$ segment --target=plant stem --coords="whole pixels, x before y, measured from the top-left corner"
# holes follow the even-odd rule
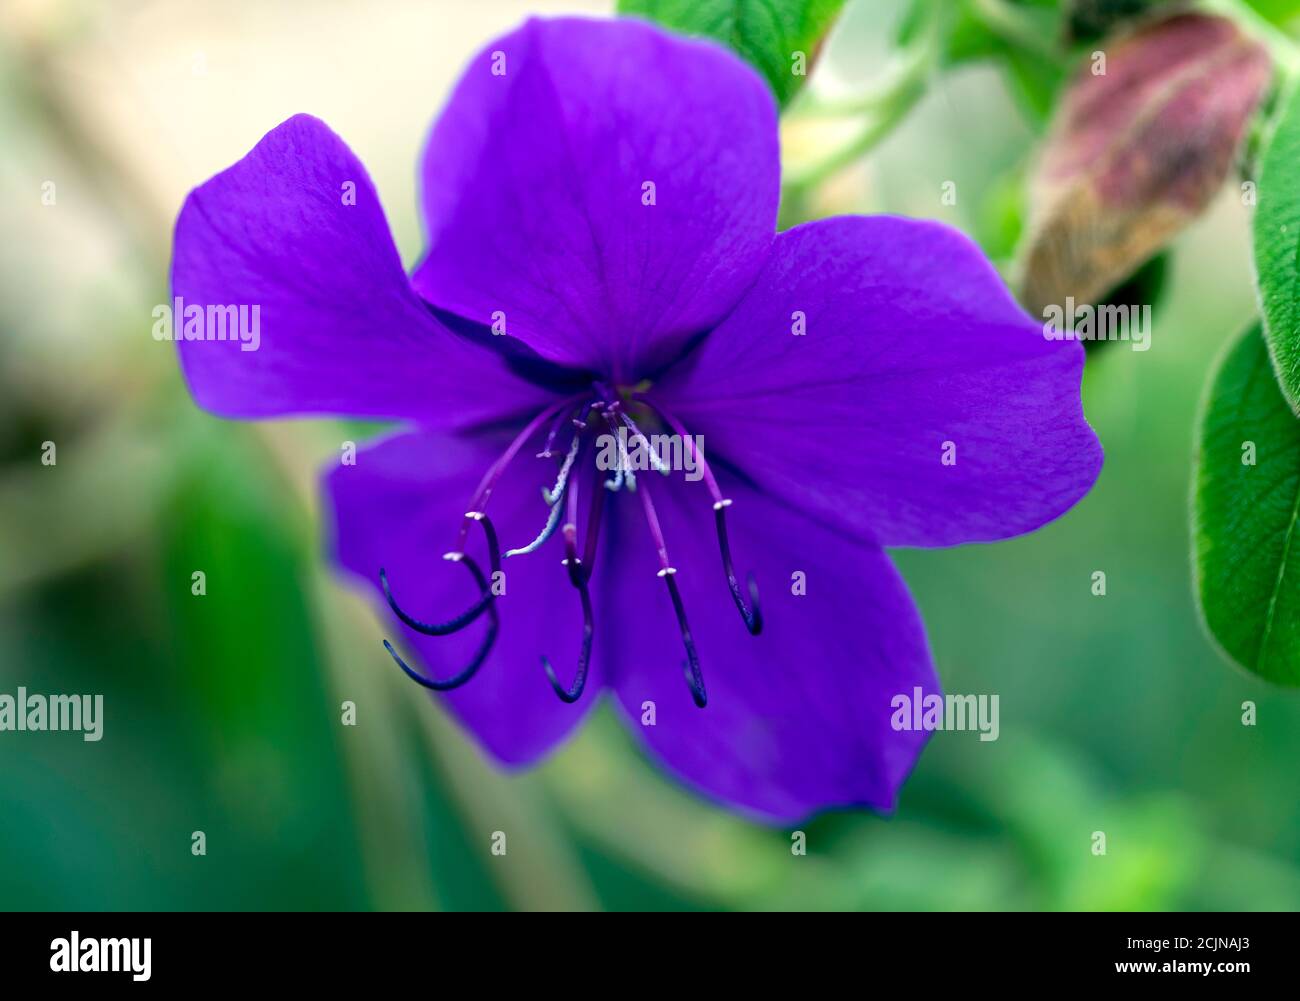
[[[811,95],[799,106],[796,113],[805,117],[867,113],[869,117],[855,136],[820,160],[800,170],[787,172],[784,185],[788,195],[802,195],[859,159],[873,148],[901,122],[926,92],[930,75],[938,61],[943,37],[941,0],[930,0],[927,6],[927,19],[917,37],[905,50],[883,85],[865,94],[838,101],[820,100]]]
[[[1050,34],[1044,34],[1042,23],[1029,15],[1025,9],[1011,4],[1004,0],[972,0],[971,10],[983,25],[1005,42],[1016,48],[1055,60],[1061,55],[1056,51],[1055,41]]]

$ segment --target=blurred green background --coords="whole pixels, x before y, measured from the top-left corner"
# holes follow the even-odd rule
[[[606,4],[410,2],[0,2],[0,691],[103,692],[106,718],[99,744],[68,733],[0,733],[0,909],[373,908],[1298,909],[1300,901],[1300,700],[1223,662],[1199,629],[1190,582],[1187,515],[1192,430],[1200,391],[1215,354],[1253,315],[1247,211],[1230,190],[1174,244],[1148,353],[1113,344],[1089,353],[1084,406],[1107,451],[1098,487],[1069,515],[1034,535],[998,545],[897,554],[923,612],[946,689],[1001,694],[1001,738],[990,745],[962,732],[932,738],[893,818],[835,812],[807,823],[808,856],[791,856],[789,832],[750,825],[685,792],[642,757],[607,708],[538,770],[501,775],[388,660],[372,608],[323,564],[314,473],[347,435],[324,422],[227,423],[199,412],[186,395],[171,346],[151,339],[152,307],[166,300],[171,223],[187,190],[242,156],[267,129],[299,110],[322,116],[369,166],[408,264],[421,253],[413,167],[428,125],[472,51],[531,12],[606,11]],[[866,157],[786,205],[786,217],[886,211],[947,220],[975,235],[999,263],[1008,263],[1042,116],[1011,71],[975,62],[936,78],[902,125]],[[819,95],[851,94],[880,73],[904,5],[892,0],[851,0],[813,78]],[[852,127],[793,116],[784,133],[788,160],[817,155]],[[509,855],[489,854],[493,830],[509,831]],[[357,703],[358,726],[339,725],[343,700]],[[207,573],[207,596],[190,595],[192,570]],[[1107,596],[1090,594],[1092,571],[1107,572]],[[1241,725],[1244,700],[1258,704],[1258,726]],[[190,854],[194,830],[206,832],[207,856]],[[57,466],[39,462],[45,440],[57,443]],[[1096,830],[1107,832],[1107,855],[1090,851]],[[957,204],[941,203],[943,182],[956,182]],[[56,183],[56,204],[41,203],[44,182]]]

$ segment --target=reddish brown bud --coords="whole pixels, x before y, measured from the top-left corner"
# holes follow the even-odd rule
[[[1150,24],[1098,48],[1068,87],[1042,154],[1032,191],[1032,209],[1024,262],[1023,299],[1033,311],[1071,296],[1078,302],[1094,302],[1127,277],[1205,208],[1228,174],[1249,118],[1269,83],[1271,68],[1267,51],[1223,17],[1187,13]]]

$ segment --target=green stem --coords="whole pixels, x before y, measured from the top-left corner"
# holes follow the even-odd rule
[[[829,101],[810,95],[798,106],[796,113],[804,117],[867,114],[869,118],[855,136],[820,160],[801,169],[787,172],[784,185],[788,195],[802,195],[859,159],[873,148],[902,121],[926,92],[930,75],[939,59],[943,36],[943,0],[929,0],[926,22],[915,40],[909,45],[883,85],[865,94],[838,101]]]
[[[1043,31],[1042,23],[1031,16],[1022,8],[1017,7],[1004,0],[972,0],[971,11],[983,25],[1009,45],[1054,60],[1059,58],[1054,39]]]
[[[785,185],[790,192],[806,192],[861,158],[896,127],[920,98],[926,89],[923,84],[912,84],[893,95],[854,137],[822,159],[801,170],[787,173]]]

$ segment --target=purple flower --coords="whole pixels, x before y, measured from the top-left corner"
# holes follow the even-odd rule
[[[775,233],[779,180],[776,108],[760,77],[727,51],[632,21],[532,20],[475,57],[428,140],[420,170],[429,251],[408,280],[365,168],[320,120],[298,115],[273,130],[242,160],[191,193],[176,224],[173,291],[190,304],[260,305],[258,350],[198,336],[180,341],[181,365],[198,404],[232,418],[331,413],[400,420],[404,427],[326,473],[335,558],[400,609],[397,650],[416,651],[414,677],[456,683],[438,697],[501,763],[522,766],[554,747],[608,689],[634,732],[677,775],[714,798],[765,820],[791,820],[837,804],[891,809],[926,735],[890,727],[895,694],[939,690],[920,617],[882,546],[942,546],[1017,536],[1056,518],[1087,492],[1101,467],[1100,447],[1080,411],[1081,345],[1047,341],[969,239],[943,225],[888,217],[838,217]],[[677,457],[696,473],[596,468],[619,427],[634,446],[646,435],[701,435],[703,448]]]

